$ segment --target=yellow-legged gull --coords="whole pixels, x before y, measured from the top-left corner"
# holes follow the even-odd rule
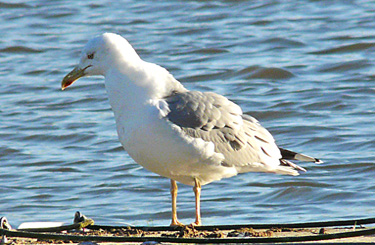
[[[172,220],[171,225],[180,225],[177,216],[176,206],[177,194],[177,181],[187,185],[194,186],[196,209],[196,216],[195,225],[201,225],[200,208],[200,198],[201,186],[220,179],[231,177],[243,172],[262,172],[293,175],[298,175],[298,170],[305,171],[302,167],[298,166],[288,160],[298,160],[316,162],[321,162],[318,159],[280,148],[276,145],[273,137],[257,120],[250,116],[243,114],[240,107],[223,96],[210,92],[189,91],[165,69],[155,64],[143,61],[126,39],[116,34],[105,33],[90,40],[83,49],[79,64],[61,81],[63,90],[82,76],[101,75],[105,77],[105,84],[110,104],[114,113],[120,142],[131,157],[139,164],[147,169],[171,180],[172,210]]]

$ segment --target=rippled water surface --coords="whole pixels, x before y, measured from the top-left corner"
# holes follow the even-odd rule
[[[114,119],[107,100],[102,78],[84,78],[62,93],[60,89],[61,78],[77,63],[82,46],[92,37],[103,32],[116,32],[127,38],[145,60],[163,65],[189,89],[216,92],[224,95],[241,105],[243,111],[254,116],[273,133],[279,145],[323,159],[325,164],[301,164],[309,170],[298,177],[251,173],[244,174],[204,186],[202,197],[202,214],[204,224],[226,224],[310,221],[375,216],[375,126],[375,75],[375,3],[371,1],[160,1],[42,1],[0,1],[0,183],[0,216],[6,216],[11,224],[16,225],[26,221],[61,221],[70,222],[75,211],[79,210],[101,224],[168,225],[170,214],[169,181],[143,169],[132,160],[122,148],[117,138]],[[183,222],[190,223],[194,217],[194,199],[191,187],[180,185],[178,202],[179,215]]]

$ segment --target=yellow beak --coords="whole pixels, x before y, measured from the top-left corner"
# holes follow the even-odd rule
[[[85,75],[84,73],[84,69],[81,69],[77,67],[74,68],[74,69],[63,78],[61,85],[61,89],[63,90],[72,84],[77,80]]]

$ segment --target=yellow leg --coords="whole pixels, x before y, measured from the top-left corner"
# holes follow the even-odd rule
[[[172,217],[171,226],[179,226],[184,225],[178,221],[177,214],[177,195],[178,189],[176,181],[171,179],[171,187],[170,192],[171,190],[172,204]]]
[[[196,219],[194,223],[192,225],[200,226],[202,224],[201,221],[200,203],[201,187],[201,186],[198,180],[196,178],[194,179],[195,183],[193,190],[195,194],[195,203],[196,215]]]

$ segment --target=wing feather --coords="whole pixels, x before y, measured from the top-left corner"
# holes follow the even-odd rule
[[[239,106],[220,95],[209,92],[187,91],[189,92],[175,94],[166,98],[170,111],[167,117],[168,120],[181,127],[184,132],[188,135],[195,138],[200,138],[206,141],[213,142],[215,146],[215,151],[223,154],[225,159],[222,165],[236,167],[241,172],[246,172],[252,164],[276,165],[275,167],[280,164],[279,160],[281,156],[280,152],[271,134],[264,128],[259,123],[256,119],[247,115],[243,115]]]
[[[243,115],[240,107],[223,96],[210,92],[187,91],[180,93],[175,93],[165,98],[169,111],[165,118],[182,129],[185,134],[191,137],[203,139],[205,141],[214,143],[215,148],[215,152],[223,154],[225,159],[221,164],[228,167],[235,167],[238,172],[247,172],[252,171],[267,172],[271,172],[283,174],[298,175],[296,170],[304,171],[306,170],[287,160],[295,160],[310,161],[319,163],[323,162],[318,159],[283,149],[277,146],[273,137],[256,119],[248,115]]]

